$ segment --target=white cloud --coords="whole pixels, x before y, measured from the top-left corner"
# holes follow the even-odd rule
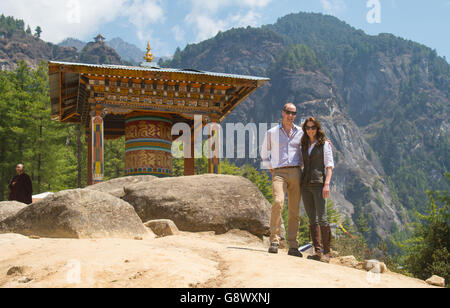
[[[146,34],[148,25],[155,22],[159,22],[164,20],[164,15],[162,7],[160,5],[159,1],[137,0],[132,1],[126,1],[125,5],[122,8],[122,10],[119,14],[128,18],[129,22],[135,26],[137,30],[137,34],[138,38],[142,41],[148,40],[152,34]]]
[[[344,1],[342,0],[320,0],[322,7],[327,14],[334,15],[336,16],[342,14],[346,9],[346,5]]]
[[[172,29],[171,29],[175,39],[177,42],[181,42],[184,41],[185,37],[185,32],[180,26],[176,25],[177,26],[172,27]]]
[[[105,0],[2,0],[2,13],[6,15],[11,15],[24,20],[26,24],[30,24],[34,28],[39,25],[43,29],[42,38],[47,41],[57,43],[68,37],[75,37],[81,39],[86,39],[90,35],[95,35],[101,25],[115,20],[120,17],[125,18],[135,26],[139,38],[143,40],[149,37],[145,32],[146,27],[152,23],[159,22],[164,20],[164,13],[161,4],[161,0],[114,0],[116,1]]]
[[[253,8],[263,8],[267,6],[272,0],[240,0],[242,1],[238,1],[248,7]]]
[[[220,31],[224,31],[233,27],[257,26],[261,17],[258,11],[266,7],[273,0],[190,0],[191,6],[191,10],[186,17],[185,20],[189,25],[193,25],[196,33],[196,41],[201,41],[214,36]],[[229,8],[233,8],[234,13],[224,16],[219,17],[217,16],[219,12]]]
[[[196,40],[201,41],[216,35],[220,31],[224,30],[227,26],[227,22],[223,20],[216,20],[212,18],[207,15],[190,14],[186,16],[186,20],[189,24],[193,24],[196,28],[197,33]]]

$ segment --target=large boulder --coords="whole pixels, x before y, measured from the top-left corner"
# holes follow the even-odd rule
[[[109,194],[97,191],[80,189],[59,192],[29,206],[15,215],[0,222],[0,233],[18,233],[28,236],[32,235],[36,236],[54,238],[134,238],[138,236],[145,236],[149,234],[131,205],[124,201]]]
[[[28,205],[26,204],[14,201],[7,201],[3,202],[0,202],[0,222],[9,217],[13,216],[23,209],[27,207]]]
[[[133,205],[140,218],[144,221],[160,219],[171,219],[181,231],[195,232],[214,231],[219,235],[233,229],[245,230],[261,238],[265,235],[269,235],[271,206],[256,186],[248,180],[242,177],[223,175],[208,175],[157,179],[150,184],[142,183],[125,187],[125,195],[123,199]]]
[[[128,185],[139,183],[148,183],[158,178],[154,176],[146,175],[148,176],[131,176],[118,178],[86,187],[86,189],[104,192],[108,193],[116,197],[120,198],[124,196],[124,187]]]

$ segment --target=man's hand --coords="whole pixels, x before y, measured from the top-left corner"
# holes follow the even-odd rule
[[[269,169],[270,172],[273,178],[274,175],[274,169]]]
[[[323,190],[323,197],[324,199],[328,199],[330,196],[330,186],[329,184],[325,184]]]

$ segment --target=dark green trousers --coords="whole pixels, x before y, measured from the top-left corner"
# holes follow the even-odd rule
[[[326,205],[326,201],[323,197],[323,185],[319,184],[301,184],[302,192],[302,196],[306,212],[309,219],[310,225],[314,225],[318,224],[321,226],[328,226],[329,224],[327,216]]]

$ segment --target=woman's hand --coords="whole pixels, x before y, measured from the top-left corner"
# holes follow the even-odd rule
[[[323,190],[323,197],[324,199],[328,199],[330,196],[330,186],[329,184],[325,184]]]

